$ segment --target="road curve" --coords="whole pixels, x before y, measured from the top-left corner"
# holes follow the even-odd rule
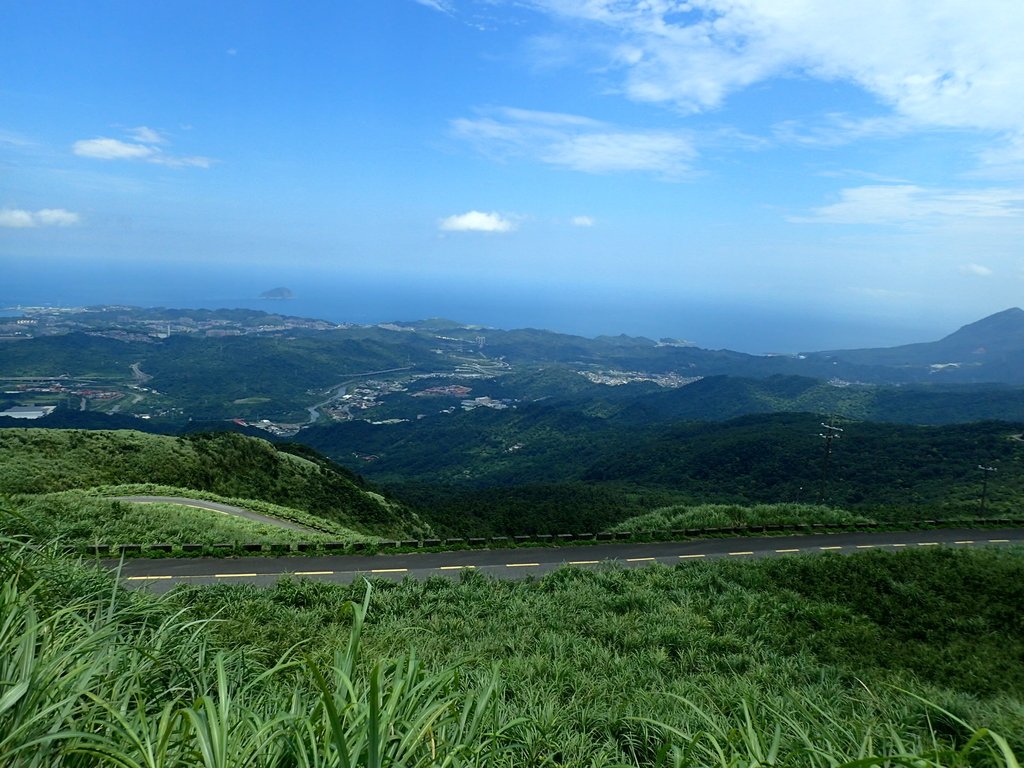
[[[235,506],[211,501],[187,498],[183,497],[135,495],[111,497],[116,500],[134,503],[159,503],[172,504],[202,509],[222,513],[281,528],[316,534],[322,533],[310,527],[290,522]]]
[[[852,554],[873,549],[892,551],[938,546],[962,548],[1024,544],[1024,530],[1008,528],[822,534],[712,539],[681,542],[639,543],[614,543],[566,547],[530,547],[384,555],[283,557],[131,559],[120,565],[120,579],[125,586],[163,592],[182,584],[248,583],[267,587],[286,575],[347,584],[362,577],[400,580],[404,578],[453,577],[468,569],[508,580],[544,574],[565,566],[592,568],[612,563],[626,567],[639,567],[656,563],[668,565],[712,559],[750,559],[812,553]],[[108,559],[102,565],[117,570],[119,563]]]

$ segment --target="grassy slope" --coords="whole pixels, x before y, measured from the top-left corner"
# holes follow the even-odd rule
[[[197,434],[179,438],[126,431],[11,429],[0,431],[0,491],[10,494],[37,494],[107,485],[148,483],[207,491],[231,498],[255,499],[303,510],[331,522],[362,532],[386,534],[411,533],[423,528],[411,514],[356,485],[351,474],[326,462],[279,451],[266,441],[230,434]]]
[[[499,582],[473,576],[458,584],[443,579],[378,585],[364,639],[373,656],[389,656],[411,644],[432,667],[468,660],[471,680],[498,663],[505,683],[504,720],[524,716],[531,751],[577,766],[624,759],[630,740],[640,736],[634,716],[650,717],[692,733],[707,725],[676,696],[699,703],[717,727],[739,715],[743,700],[752,704],[761,738],[771,738],[769,723],[782,712],[808,727],[823,744],[845,733],[882,735],[889,726],[911,738],[928,733],[929,721],[945,736],[965,736],[955,722],[896,690],[915,690],[967,721],[998,727],[1019,740],[1024,697],[1024,551],[943,551],[808,557],[752,563],[725,562],[668,568],[592,571],[564,569],[538,582]],[[338,633],[342,601],[357,596],[360,588],[288,581],[269,591],[235,587],[183,591],[176,599],[223,618],[223,639],[266,647],[271,658],[298,640],[322,654]],[[738,749],[742,740],[737,733],[730,747]]]
[[[196,764],[198,753],[219,743],[220,765],[338,765],[334,744],[345,744],[352,764],[399,765],[511,765],[840,765],[873,755],[904,755],[904,759],[860,765],[1014,766],[1018,763],[998,741],[984,736],[971,748],[969,723],[1000,729],[1020,753],[1024,712],[1024,550],[1016,549],[804,557],[747,563],[723,562],[641,570],[561,571],[538,582],[497,582],[484,578],[377,584],[358,650],[363,611],[347,601],[363,597],[363,588],[290,581],[268,591],[240,586],[193,588],[160,598],[114,591],[100,573],[21,554],[0,543],[0,606],[9,630],[0,632],[0,678],[14,683],[0,716],[0,763],[79,766],[114,765],[105,754],[140,758],[128,734],[146,734],[163,765]],[[412,647],[424,665],[389,661]],[[680,752],[657,759],[666,741]],[[333,720],[324,704],[333,701],[340,714]],[[382,707],[373,708],[376,687],[383,691]],[[192,623],[203,616],[217,616],[212,624]]]
[[[131,503],[98,496],[89,491],[73,490],[49,494],[25,495],[10,499],[7,513],[0,512],[0,535],[27,536],[37,541],[58,541],[65,545],[88,546],[95,543],[110,544],[157,544],[281,543],[354,540],[367,538],[340,526],[298,511],[274,506],[261,511],[282,519],[301,521],[304,517],[328,530],[321,532],[299,531],[253,521],[213,511],[173,504]],[[185,489],[161,488],[161,495],[180,495],[191,492]],[[250,508],[261,505],[243,501]]]

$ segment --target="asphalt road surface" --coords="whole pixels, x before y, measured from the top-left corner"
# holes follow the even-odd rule
[[[405,578],[456,577],[465,570],[474,570],[497,578],[512,579],[543,575],[562,567],[640,567],[656,563],[668,565],[725,558],[748,559],[814,553],[850,554],[875,549],[894,551],[939,546],[962,548],[985,546],[1004,546],[1024,543],[1024,530],[1011,528],[978,530],[964,529],[725,538],[680,542],[642,543],[612,543],[566,547],[534,547],[381,555],[217,558],[131,559],[120,565],[120,577],[125,586],[162,592],[182,584],[246,583],[267,586],[286,575],[347,584],[362,577],[398,580]],[[106,568],[117,569],[118,561],[103,561]]]
[[[281,528],[295,530],[307,533],[321,533],[311,528],[261,514],[239,507],[216,502],[181,497],[163,496],[140,496],[125,496],[113,497],[117,500],[134,503],[157,503],[174,504],[218,512]]]

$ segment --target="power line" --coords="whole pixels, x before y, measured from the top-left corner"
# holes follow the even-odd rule
[[[834,416],[826,425],[823,421],[821,425],[826,432],[819,433],[819,437],[825,440],[825,446],[818,500],[819,505],[824,503],[828,478],[828,474],[833,440],[840,439],[841,434],[844,430],[838,427],[834,426]]]
[[[983,471],[983,484],[980,502],[980,515],[984,515],[985,509],[987,489],[988,479],[989,475],[997,470],[997,468],[988,466],[978,465],[978,469]]]

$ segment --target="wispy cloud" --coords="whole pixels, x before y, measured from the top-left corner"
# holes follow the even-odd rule
[[[890,114],[866,119],[830,116],[819,126],[781,125],[776,129],[791,140],[826,144],[911,129],[966,128],[1024,137],[1024,15],[1017,0],[983,0],[971,5],[958,0],[862,0],[856,3],[781,2],[769,0],[519,0],[565,23],[573,37],[587,36],[590,50],[603,49],[603,69],[612,77],[618,75],[621,92],[636,101],[669,103],[686,113],[717,109],[732,93],[777,76],[797,75],[822,81],[850,83],[872,96]]]
[[[498,157],[522,156],[548,164],[588,173],[649,172],[667,179],[677,179],[688,174],[697,153],[689,136],[676,132],[628,129],[578,115],[527,110],[507,107],[491,110],[477,118],[459,118],[451,122],[453,134],[471,143],[481,152]]]
[[[439,221],[439,228],[443,231],[463,232],[468,231],[498,233],[510,232],[516,227],[513,221],[495,212],[486,213],[474,210],[463,214],[453,215]]]
[[[905,184],[901,185],[870,185],[841,190],[839,201],[813,209],[811,215],[789,217],[790,221],[801,223],[815,222],[845,224],[897,224],[943,218],[1012,218],[1024,216],[1024,189],[993,188],[964,190],[934,189]]]
[[[163,144],[167,141],[163,134],[156,130],[145,126],[141,126],[133,128],[127,129],[126,134],[136,141],[146,144]]]
[[[209,168],[213,162],[209,157],[176,155],[164,151],[160,145],[168,143],[166,137],[159,131],[143,126],[125,130],[126,135],[133,141],[125,141],[117,138],[101,137],[76,141],[72,146],[73,153],[78,156],[102,160],[140,160],[169,167],[186,167]]]
[[[434,10],[445,13],[451,13],[451,3],[444,0],[413,0],[418,4]]]
[[[840,146],[864,139],[893,138],[913,132],[914,126],[912,122],[903,117],[891,115],[887,116],[859,117],[838,113],[831,113],[815,121],[786,120],[775,124],[772,129],[773,137],[782,143],[821,147],[831,147]]]
[[[961,266],[960,271],[965,274],[982,277],[988,277],[993,274],[993,270],[986,266],[975,263],[969,263]]]
[[[916,293],[900,290],[895,290],[890,288],[870,287],[863,287],[856,286],[845,289],[849,292],[856,295],[879,301],[903,301],[917,295]]]
[[[571,217],[570,223],[574,226],[579,227],[594,227],[595,221],[591,216],[583,215]]]
[[[11,228],[30,228],[50,226],[66,227],[79,223],[81,219],[79,214],[63,209],[43,209],[35,211],[5,208],[0,210],[0,227]]]
[[[137,159],[144,159],[152,157],[156,151],[153,147],[141,144],[125,142],[117,139],[103,137],[76,141],[71,148],[77,156],[106,160]]]

